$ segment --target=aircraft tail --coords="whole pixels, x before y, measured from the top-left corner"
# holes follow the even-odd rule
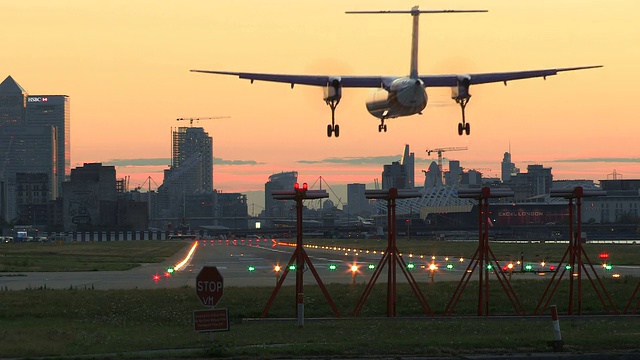
[[[418,56],[419,34],[419,15],[425,13],[429,14],[440,13],[463,13],[486,12],[489,10],[419,10],[419,6],[415,6],[410,10],[365,11],[347,11],[346,14],[411,14],[413,18],[411,48],[410,71],[410,77],[418,79]]]

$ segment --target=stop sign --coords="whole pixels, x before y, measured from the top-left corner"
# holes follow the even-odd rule
[[[223,278],[216,266],[204,266],[196,277],[196,293],[203,305],[208,306],[215,306],[221,298],[223,294]]]

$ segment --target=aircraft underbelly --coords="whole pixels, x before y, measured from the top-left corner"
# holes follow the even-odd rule
[[[413,115],[422,111],[426,106],[428,98],[426,92],[422,86],[409,86],[400,88],[396,90],[388,91],[382,89],[377,91],[366,104],[368,112],[376,118],[385,119]]]

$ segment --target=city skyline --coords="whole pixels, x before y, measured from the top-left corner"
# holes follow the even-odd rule
[[[422,73],[503,71],[604,64],[603,68],[538,79],[472,87],[467,117],[474,129],[469,137],[458,137],[456,129],[461,113],[446,89],[429,90],[430,103],[423,115],[388,122],[388,133],[378,134],[376,121],[363,106],[368,90],[345,90],[336,117],[341,126],[340,139],[326,138],[325,129],[331,113],[322,100],[322,91],[314,88],[260,83],[188,73],[191,68],[292,73],[404,74],[408,73],[410,21],[404,16],[390,17],[383,23],[369,16],[355,17],[343,14],[346,10],[408,9],[414,4],[383,1],[354,4],[332,1],[320,9],[307,4],[288,1],[266,4],[257,1],[223,4],[196,1],[184,4],[150,2],[95,4],[77,1],[35,2],[5,5],[0,18],[4,29],[23,28],[35,36],[6,38],[2,77],[11,76],[30,94],[63,94],[71,97],[71,168],[95,161],[116,166],[118,179],[130,175],[132,187],[143,183],[150,175],[159,186],[163,172],[170,164],[170,129],[183,125],[174,120],[179,117],[231,116],[227,119],[197,121],[214,139],[214,187],[224,192],[262,191],[270,174],[298,170],[300,182],[313,183],[320,175],[331,184],[370,183],[381,178],[382,165],[401,160],[401,148],[408,143],[416,156],[416,186],[421,184],[420,170],[429,168],[425,149],[465,145],[469,150],[445,156],[472,168],[491,168],[490,176],[499,177],[501,156],[511,148],[512,160],[520,169],[534,163],[553,168],[554,179],[604,180],[615,171],[625,179],[640,178],[640,159],[633,143],[640,129],[637,119],[640,105],[627,99],[639,77],[640,50],[633,46],[640,34],[631,24],[640,4],[627,0],[605,7],[594,1],[568,1],[561,4],[548,0],[529,5],[489,1],[482,4],[490,13],[425,17],[421,27],[419,67]],[[479,8],[473,1],[448,2],[435,1],[427,8]],[[381,47],[390,56],[379,56]]]

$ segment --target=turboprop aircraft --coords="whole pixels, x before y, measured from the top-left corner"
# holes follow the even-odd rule
[[[506,85],[508,81],[540,77],[545,78],[561,72],[603,67],[601,65],[508,72],[502,72],[467,74],[418,75],[418,35],[420,14],[488,12],[485,10],[420,10],[417,5],[410,10],[372,11],[348,11],[347,14],[410,14],[413,19],[409,76],[389,76],[313,75],[279,74],[222,71],[214,70],[190,70],[194,72],[239,76],[239,78],[254,81],[265,81],[287,83],[293,88],[295,84],[324,87],[324,100],[331,110],[331,123],[327,127],[327,136],[339,137],[339,126],[335,121],[335,111],[342,96],[342,88],[379,88],[365,104],[369,113],[380,120],[378,127],[379,132],[387,131],[386,119],[422,114],[423,109],[427,106],[428,99],[426,87],[450,87],[452,91],[451,97],[461,107],[462,120],[458,125],[458,135],[470,135],[470,125],[465,118],[465,108],[471,97],[469,90],[470,85],[498,82],[502,82]]]

